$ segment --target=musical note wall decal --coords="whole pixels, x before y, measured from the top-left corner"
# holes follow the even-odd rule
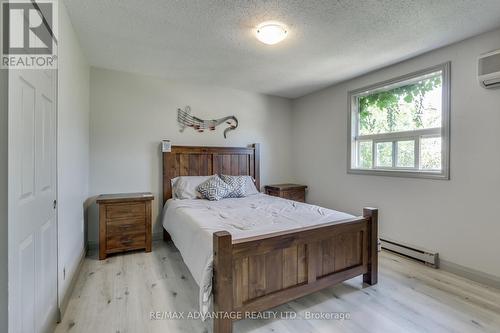
[[[229,116],[218,119],[208,120],[204,120],[197,117],[191,115],[191,109],[188,105],[183,109],[178,108],[177,113],[177,120],[180,127],[180,132],[184,131],[186,127],[190,127],[199,132],[203,132],[206,130],[214,131],[216,127],[224,123],[230,125],[223,132],[225,138],[227,138],[227,132],[234,130],[238,127],[238,119],[234,116]]]

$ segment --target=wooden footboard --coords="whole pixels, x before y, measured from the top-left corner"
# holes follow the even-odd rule
[[[363,216],[346,221],[245,239],[233,240],[228,232],[218,232],[213,235],[214,267],[213,281],[214,309],[219,314],[214,321],[214,333],[231,332],[234,315],[249,312],[265,310],[362,274],[364,283],[377,284],[377,209],[365,208]],[[249,147],[208,147],[172,146],[171,151],[163,153],[163,204],[172,197],[171,180],[179,176],[197,176],[218,174],[237,175],[247,175],[254,178],[258,189],[260,186],[260,144],[253,144]],[[168,234],[165,230],[163,239],[170,239]]]
[[[364,208],[363,217],[355,218],[338,223],[334,223],[243,239],[233,240],[228,232],[224,231],[214,233],[213,238],[214,264],[213,280],[214,310],[216,314],[214,321],[214,333],[232,333],[232,322],[244,316],[245,312],[263,311],[360,275],[365,283],[372,285],[377,283],[377,266],[378,210],[374,208]]]

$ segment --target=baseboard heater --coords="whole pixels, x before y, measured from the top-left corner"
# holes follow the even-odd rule
[[[414,246],[410,246],[402,244],[393,240],[389,240],[386,238],[380,238],[381,248],[385,249],[390,251],[421,262],[428,266],[435,268],[439,268],[439,253],[416,248]]]

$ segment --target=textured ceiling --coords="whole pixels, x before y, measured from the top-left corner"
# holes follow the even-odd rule
[[[500,25],[500,0],[272,0],[265,1],[229,0],[64,0],[90,62],[94,66],[150,75],[183,82],[217,85],[293,98],[298,97],[332,84],[492,29]],[[253,27],[265,20],[277,20],[286,23],[289,28],[288,38],[280,44],[269,46],[261,43],[254,38]]]

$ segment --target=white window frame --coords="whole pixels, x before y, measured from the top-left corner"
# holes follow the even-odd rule
[[[450,83],[450,74],[451,62],[438,65],[362,88],[348,92],[348,127],[347,172],[351,174],[359,174],[404,177],[442,179],[446,180],[450,179],[450,97],[451,90]],[[381,91],[392,89],[410,81],[438,71],[442,71],[442,108],[441,127],[399,132],[368,135],[359,135],[359,114],[357,106],[358,97]],[[421,137],[441,137],[441,147],[442,153],[441,160],[442,170],[420,170],[420,141]],[[411,141],[415,141],[415,167],[397,167],[397,157],[396,150],[398,141]],[[376,167],[377,153],[376,145],[379,142],[392,142],[392,167]],[[372,168],[368,169],[357,167],[359,159],[359,151],[357,143],[362,141],[372,141]]]

